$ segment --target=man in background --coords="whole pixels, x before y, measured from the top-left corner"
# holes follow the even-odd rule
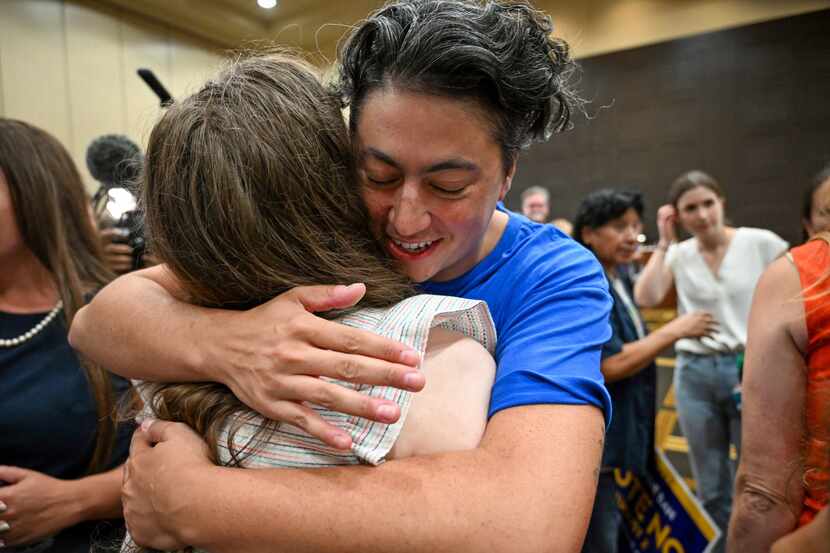
[[[522,213],[534,222],[543,223],[547,222],[549,214],[549,193],[547,189],[537,186],[533,186],[523,191],[521,195],[522,205]]]

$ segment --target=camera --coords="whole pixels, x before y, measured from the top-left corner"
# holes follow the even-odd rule
[[[107,191],[106,200],[102,208],[97,209],[99,224],[102,228],[114,228],[116,232],[113,237],[113,242],[128,245],[132,251],[132,260],[131,271],[142,268],[146,251],[145,238],[143,228],[143,213],[137,208],[135,196],[130,190],[123,188],[112,188]]]
[[[142,267],[146,246],[143,228],[143,216],[137,204],[136,194],[137,186],[143,167],[143,155],[139,147],[126,136],[110,134],[95,139],[87,149],[86,161],[91,174],[101,185],[92,199],[93,209],[102,229],[112,228],[117,229],[113,237],[113,242],[127,244],[132,249],[132,258],[131,271]]]

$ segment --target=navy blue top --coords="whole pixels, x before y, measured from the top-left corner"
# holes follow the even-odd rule
[[[0,457],[0,464],[15,466],[38,471],[60,479],[75,479],[85,476],[93,453],[97,429],[97,412],[92,394],[79,360],[67,341],[67,333],[62,312],[33,339],[17,346],[0,349]],[[13,338],[31,330],[47,313],[27,314],[12,314],[0,311],[0,338]],[[87,523],[66,530],[56,540],[53,551],[74,551],[82,540],[87,540],[93,524]],[[107,470],[122,464],[128,455],[133,424],[119,425],[117,439]],[[116,398],[120,397],[130,386],[127,380],[111,375]]]
[[[553,226],[534,223],[524,217],[506,210],[500,202],[498,209],[509,216],[507,227],[495,248],[470,271],[451,281],[424,283],[421,287],[424,292],[486,301],[494,320],[498,336],[496,352],[497,372],[491,394],[489,416],[509,407],[532,404],[592,404],[602,410],[608,423],[611,419],[611,403],[600,369],[601,346],[610,338],[608,315],[612,302],[602,268],[591,253]]]
[[[615,416],[607,432],[602,465],[637,472],[642,474],[649,465],[653,456],[656,386],[656,366],[654,362],[633,376],[607,384],[612,399]],[[621,352],[624,344],[640,340],[635,324],[624,304],[614,288],[609,286],[614,302],[610,318],[612,337],[603,347],[601,358],[605,359]],[[618,275],[630,297],[634,297],[630,280],[623,270]]]

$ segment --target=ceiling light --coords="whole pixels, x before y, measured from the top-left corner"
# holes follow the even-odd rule
[[[257,0],[257,4],[262,8],[266,9],[270,9],[274,8],[277,4],[277,0]]]

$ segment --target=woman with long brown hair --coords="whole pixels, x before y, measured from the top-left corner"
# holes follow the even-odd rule
[[[88,297],[113,277],[105,266],[81,179],[67,151],[53,136],[24,122],[0,118],[0,319],[0,462],[0,541],[7,547],[43,542],[36,551],[87,552],[94,527],[91,520],[121,517],[120,486],[122,463],[128,451],[131,426],[116,428],[112,415],[119,395],[129,388],[128,382],[91,363],[83,363],[68,345],[67,330],[76,312],[86,303]]]

